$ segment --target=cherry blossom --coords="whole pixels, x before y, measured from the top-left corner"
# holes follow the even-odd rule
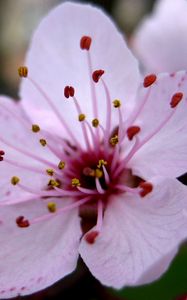
[[[160,277],[167,269],[181,244],[186,237],[187,227],[186,208],[187,188],[174,178],[186,172],[187,162],[186,116],[187,102],[187,73],[183,71],[170,74],[148,74],[143,80],[140,75],[137,61],[131,53],[121,35],[107,16],[100,10],[88,5],[65,3],[52,10],[47,17],[43,19],[33,37],[24,66],[19,67],[18,72],[21,77],[20,102],[13,102],[7,97],[1,95],[0,134],[1,209],[0,214],[0,298],[6,298],[33,293],[47,287],[73,271],[80,255],[94,276],[103,284],[117,288],[148,283]]]

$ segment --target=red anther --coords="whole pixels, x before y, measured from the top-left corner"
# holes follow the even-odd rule
[[[94,244],[96,238],[99,234],[99,232],[97,231],[93,231],[89,232],[87,235],[86,233],[85,240],[88,242],[86,243],[93,244]]]
[[[89,50],[91,45],[92,40],[91,37],[87,36],[83,36],[80,41],[80,48],[83,50]]]
[[[141,197],[145,197],[148,193],[152,192],[153,188],[153,185],[149,182],[144,182],[140,183],[139,187],[141,188],[140,195]]]
[[[2,150],[0,150],[0,154],[1,156],[5,154],[6,153]]]
[[[25,228],[30,226],[30,224],[28,220],[24,218],[26,217],[22,216],[19,216],[16,220],[16,222],[18,226],[18,227]]]
[[[179,92],[177,93],[176,93],[172,96],[170,104],[171,108],[175,108],[179,103],[182,99],[183,97],[183,93]]]
[[[64,95],[66,98],[73,97],[75,93],[75,91],[73,87],[71,86],[66,86],[64,89]]]
[[[138,126],[132,126],[128,128],[127,131],[127,135],[130,141],[131,140],[132,140],[134,136],[140,132],[140,127]]]
[[[144,78],[143,86],[146,88],[150,86],[156,81],[157,77],[155,74],[151,74],[147,76]]]
[[[93,81],[97,83],[102,75],[104,74],[104,70],[97,70],[93,72],[92,77]]]

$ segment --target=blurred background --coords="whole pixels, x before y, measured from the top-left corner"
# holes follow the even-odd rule
[[[45,299],[53,299],[72,300],[70,299],[93,300],[103,299],[112,300],[116,299],[137,300],[187,300],[187,246],[183,245],[178,256],[176,257],[169,270],[160,280],[152,284],[146,286],[135,288],[126,288],[120,291],[115,291],[104,287],[96,280],[91,275],[81,260],[80,260],[77,268],[75,272],[66,278],[46,290],[31,296],[23,297],[19,297],[22,299],[34,300]],[[53,7],[59,3],[64,2],[59,0],[0,0],[0,94],[6,94],[16,98],[18,93],[19,79],[17,75],[17,67],[23,64],[26,51],[33,31],[44,15]],[[78,2],[86,2],[93,3],[103,8],[109,14],[110,14],[126,37],[129,38],[131,34],[143,17],[152,10],[155,1],[151,0],[106,0],[80,1]],[[186,184],[186,176],[184,175],[179,180]]]

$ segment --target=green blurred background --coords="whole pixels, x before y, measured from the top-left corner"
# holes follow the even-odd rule
[[[168,272],[158,281],[150,285],[134,288],[125,288],[120,291],[115,291],[104,287],[96,280],[91,275],[81,260],[80,260],[76,271],[68,277],[49,288],[32,296],[22,297],[22,298],[31,300],[46,299],[53,299],[72,300],[70,299],[93,300],[103,299],[112,300],[116,299],[141,300],[187,300],[187,247],[185,243],[181,249],[179,254],[172,264]],[[57,4],[63,2],[58,0],[0,0],[0,94],[8,94],[17,99],[19,80],[17,73],[17,68],[24,62],[24,58],[30,38],[34,29],[43,16],[53,7]],[[93,1],[78,1],[81,2],[87,2],[96,4],[101,7],[110,14],[126,37],[128,39],[140,21],[153,7],[154,1],[148,0],[118,0],[114,1],[106,0],[97,0]],[[187,183],[186,176],[179,178],[185,184]]]

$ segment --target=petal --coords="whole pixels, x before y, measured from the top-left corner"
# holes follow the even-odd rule
[[[34,196],[16,186],[13,186],[10,181],[13,176],[19,177],[22,183],[26,186],[33,188],[37,191],[46,186],[49,179],[45,170],[50,167],[47,163],[55,163],[59,161],[46,147],[42,147],[39,142],[40,133],[33,133],[31,129],[32,125],[25,115],[19,104],[6,97],[0,96],[0,105],[1,109],[0,114],[0,149],[5,151],[4,160],[0,162],[0,191],[1,200],[0,205],[4,200],[19,201],[28,196]],[[25,151],[32,154],[39,158],[34,160],[32,156],[24,154]],[[40,160],[41,159],[46,159],[46,164]],[[8,146],[6,142],[10,143],[13,147]],[[18,147],[22,152],[16,150],[15,147]]]
[[[59,6],[55,9],[42,21],[34,35],[29,52],[27,56],[26,63],[29,69],[29,76],[35,80],[52,100],[53,103],[76,136],[82,139],[81,127],[78,123],[77,113],[71,97],[68,101],[63,94],[66,85],[75,87],[75,95],[82,109],[82,111],[90,120],[96,117],[92,110],[92,106],[93,98],[91,93],[94,84],[96,90],[96,96],[98,103],[99,117],[102,124],[106,116],[105,93],[101,82],[96,84],[92,81],[91,76],[93,70],[102,69],[106,72],[102,77],[105,81],[110,90],[110,96],[112,100],[118,98],[126,101],[131,104],[135,95],[139,79],[139,73],[136,59],[132,56],[123,39],[109,18],[103,14],[100,10],[88,5],[83,5],[72,3],[66,3]],[[30,117],[35,119],[38,123],[51,128],[51,124],[58,134],[60,131],[64,137],[68,137],[67,133],[52,112],[49,106],[45,100],[29,81],[24,79],[22,82],[20,94],[22,99],[22,103]],[[88,67],[88,52],[80,49],[80,41],[81,37],[86,35],[92,37],[92,43],[89,53],[91,57],[92,65],[92,71],[90,71]],[[41,119],[41,110],[45,117]]]
[[[162,275],[162,273],[166,271],[180,244],[186,236],[187,225],[186,206],[187,188],[176,180],[158,177],[151,180],[154,186],[153,192],[148,195],[143,199],[135,195],[125,194],[122,199],[116,197],[111,200],[105,212],[103,227],[94,244],[90,245],[83,239],[80,246],[80,253],[85,262],[94,276],[104,284],[116,288],[121,288],[126,285],[131,285],[144,284],[156,279]]]
[[[136,55],[137,55],[147,71],[152,72],[161,72],[165,71],[172,72],[184,69],[187,69],[186,55],[187,49],[186,33],[187,29],[187,2],[184,0],[161,0],[156,2],[155,8],[152,14],[143,20],[132,38],[132,46]]]
[[[38,216],[46,211],[44,202],[39,200],[36,202],[30,202],[26,204],[10,206],[1,208],[0,215],[1,224],[0,227],[0,241],[3,246],[0,250],[0,280],[1,284],[0,289],[0,294],[1,298],[8,298],[20,295],[25,295],[33,293],[47,287],[68,274],[75,269],[78,256],[78,246],[81,233],[80,227],[80,223],[77,210],[72,211],[44,222],[32,225],[26,228],[18,228],[15,223],[15,219],[20,215],[30,218]],[[64,200],[63,205],[69,202]]]
[[[133,169],[133,173],[147,180],[151,176],[159,175],[173,178],[182,175],[187,170],[187,141],[186,137],[187,121],[186,117],[187,101],[187,75],[185,71],[180,71],[171,76],[168,74],[160,74],[157,79],[156,83],[149,88],[144,90],[144,99],[148,94],[148,98],[139,115],[134,121],[134,125],[140,125],[141,131],[138,137],[142,145],[129,162],[128,167]],[[175,108],[171,108],[170,103],[173,95],[181,91],[183,95],[182,101]],[[137,102],[142,100],[140,92],[137,98]],[[167,122],[167,118],[173,113],[172,117]],[[133,139],[131,143],[133,145],[134,141]],[[155,135],[151,136],[155,131]]]

